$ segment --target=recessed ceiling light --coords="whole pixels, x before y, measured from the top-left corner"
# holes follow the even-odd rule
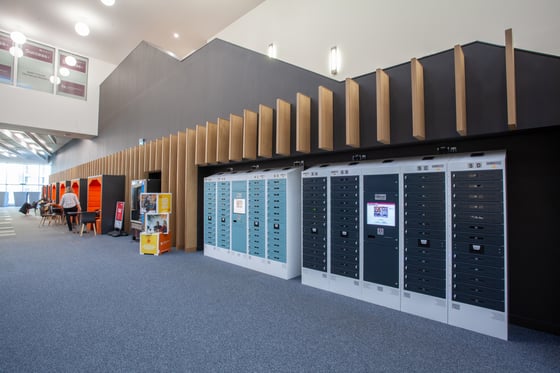
[[[72,56],[69,55],[65,57],[64,61],[66,65],[71,66],[75,66],[77,62],[76,58]]]
[[[13,31],[10,35],[11,39],[17,44],[24,44],[26,41],[26,36],[22,33],[18,31]]]
[[[90,31],[89,27],[86,23],[82,22],[77,22],[75,25],[75,31],[81,36],[85,36],[89,35]]]
[[[61,76],[66,77],[70,75],[70,72],[68,68],[64,67],[63,67],[59,69],[59,72]]]
[[[176,40],[177,39],[181,36],[179,34],[175,32],[174,34],[173,32],[173,36]]]
[[[115,4],[115,0],[101,0],[102,3],[107,6],[113,6]]]

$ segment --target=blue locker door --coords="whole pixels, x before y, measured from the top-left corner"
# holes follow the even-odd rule
[[[232,237],[231,248],[235,251],[245,253],[247,252],[247,183],[244,181],[232,181],[232,193],[231,197],[232,215],[231,227]]]
[[[230,250],[230,216],[231,212],[230,203],[230,181],[222,181],[218,183],[217,208],[217,218],[219,219],[217,223],[217,246],[226,249]]]
[[[286,232],[286,179],[270,179],[267,183],[267,207],[268,211],[267,240],[267,257],[269,259],[285,263],[286,261]]]
[[[264,180],[251,180],[249,184],[248,211],[249,242],[248,243],[249,254],[252,255],[264,258],[266,244],[265,240],[266,234],[265,227],[266,227],[265,204],[265,184]]]
[[[216,182],[205,182],[204,197],[204,243],[210,245],[214,246],[216,243]]]

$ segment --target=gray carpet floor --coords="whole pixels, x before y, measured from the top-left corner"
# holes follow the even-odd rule
[[[69,233],[64,225],[38,226],[40,217],[23,215],[12,207],[0,209],[11,216],[16,236],[0,237],[0,372],[560,372],[560,337],[511,325],[509,342],[301,285],[299,278],[287,281],[205,257],[201,252],[188,254],[174,250],[161,256],[140,255],[137,242],[128,237]]]

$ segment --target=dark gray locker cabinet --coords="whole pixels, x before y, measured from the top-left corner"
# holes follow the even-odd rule
[[[403,220],[403,248],[401,310],[406,312],[438,321],[447,323],[448,303],[448,251],[449,247],[447,230],[448,222],[446,169],[447,157],[432,156],[417,160],[411,160],[402,166],[403,180]]]
[[[459,159],[450,166],[451,220],[451,302],[449,313],[449,323],[455,325],[507,340],[507,259],[505,199],[505,155],[501,153],[476,154],[476,155]]]
[[[359,279],[360,275],[360,263],[359,242],[360,238],[359,219],[359,175],[331,176],[331,187],[330,200],[331,210],[330,214],[331,218],[330,267],[330,273],[355,279]]]
[[[327,177],[310,177],[302,179],[302,267],[322,272],[327,272]]]

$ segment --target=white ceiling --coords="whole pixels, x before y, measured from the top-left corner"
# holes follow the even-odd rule
[[[23,32],[28,38],[79,54],[117,65],[143,40],[161,49],[171,52],[181,59],[202,46],[211,38],[224,28],[264,1],[262,0],[116,0],[115,6],[109,7],[102,4],[100,0],[0,0],[0,29],[10,32],[16,30]],[[74,24],[78,21],[83,21],[89,24],[91,33],[86,37],[79,36],[74,30]],[[173,33],[179,33],[179,38],[174,38]]]
[[[111,7],[104,6],[100,0],[0,0],[0,30],[8,32],[17,31],[23,32],[28,39],[91,58],[97,59],[117,66],[140,42],[145,41],[181,59],[201,47],[220,31],[264,1],[262,0],[116,0],[115,5]],[[48,134],[26,131],[0,123],[0,162],[8,162],[47,163],[51,155],[72,139],[59,134]],[[74,26],[77,21],[83,21],[89,24],[90,34],[86,37],[79,36],[74,30]],[[173,37],[174,32],[178,34],[178,38]]]

